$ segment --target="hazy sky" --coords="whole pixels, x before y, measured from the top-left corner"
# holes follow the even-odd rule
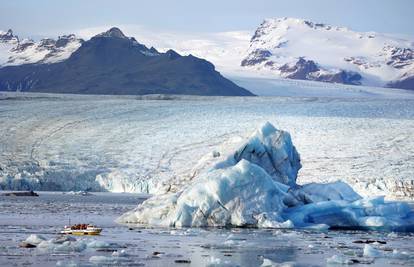
[[[340,26],[346,26],[357,31],[376,31],[414,36],[414,0],[284,0],[206,0],[202,1],[190,0],[154,0],[140,1],[120,0],[116,1],[102,0],[70,0],[66,1],[50,0],[0,0],[0,29],[4,30],[10,28],[23,37],[32,36],[51,36],[74,32],[86,28],[112,25],[113,26],[130,24],[143,26],[149,29],[177,32],[210,32],[240,30],[254,30],[265,17],[295,17],[308,19],[317,22],[322,22]]]

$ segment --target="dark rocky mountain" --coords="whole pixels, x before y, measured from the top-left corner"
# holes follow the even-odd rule
[[[356,85],[360,85],[362,77],[359,73],[348,71],[342,70],[326,72],[322,71],[314,61],[310,60],[300,57],[296,63],[293,66],[289,64],[285,64],[280,67],[279,68],[280,73],[286,78],[292,79],[307,80],[326,82],[347,84]],[[272,64],[269,61],[268,64]]]
[[[410,74],[412,75],[405,75],[399,80],[392,82],[390,82],[387,86],[392,88],[396,88],[409,89],[414,90],[414,74]]]
[[[253,94],[235,84],[221,75],[210,62],[193,56],[182,56],[172,50],[162,53],[158,52],[155,48],[148,48],[144,45],[139,43],[133,38],[126,37],[118,28],[113,28],[105,32],[97,35],[82,43],[80,47],[65,60],[55,63],[44,63],[26,64],[14,66],[6,66],[0,69],[0,90],[58,93],[132,95],[155,94],[178,94],[201,95],[246,96],[252,96]],[[42,44],[46,46],[51,45],[58,46],[60,41],[46,41]]]

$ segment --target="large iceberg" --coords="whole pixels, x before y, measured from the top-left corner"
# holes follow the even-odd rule
[[[302,185],[296,183],[297,174],[301,166],[299,154],[293,144],[289,133],[277,129],[269,122],[258,130],[239,148],[218,159],[214,164],[209,163],[207,171],[201,171],[185,186],[177,191],[154,196],[141,204],[134,210],[122,215],[117,221],[121,223],[133,223],[172,227],[194,227],[217,226],[280,228],[305,228],[320,229],[337,228],[360,229],[379,229],[397,231],[414,231],[414,213],[405,202],[386,202],[383,197],[362,199],[348,184],[340,181],[327,184],[314,183]]]

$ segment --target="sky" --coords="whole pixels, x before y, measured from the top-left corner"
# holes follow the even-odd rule
[[[1,0],[0,5],[0,30],[6,30],[10,28],[20,36],[34,38],[48,36],[53,37],[64,34],[80,32],[84,29],[126,25],[135,25],[153,31],[188,33],[199,33],[233,31],[254,31],[264,18],[279,17],[291,17],[302,18],[317,22],[346,27],[359,31],[376,31],[414,37],[414,17],[412,13],[414,6],[414,0],[284,0],[207,0],[202,1],[190,0],[160,0],[142,1],[120,0],[116,1],[102,0],[72,0],[68,1],[46,0]]]

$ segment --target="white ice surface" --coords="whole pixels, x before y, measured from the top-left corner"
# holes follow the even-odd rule
[[[401,89],[362,86],[338,84],[333,85],[328,83],[311,81],[295,80],[286,79],[275,77],[274,75],[254,74],[247,72],[240,72],[230,71],[228,72],[224,72],[224,75],[240,86],[244,87],[253,93],[260,96],[272,96],[295,97],[319,97],[342,98],[368,98],[391,99],[414,99],[414,91]]]

